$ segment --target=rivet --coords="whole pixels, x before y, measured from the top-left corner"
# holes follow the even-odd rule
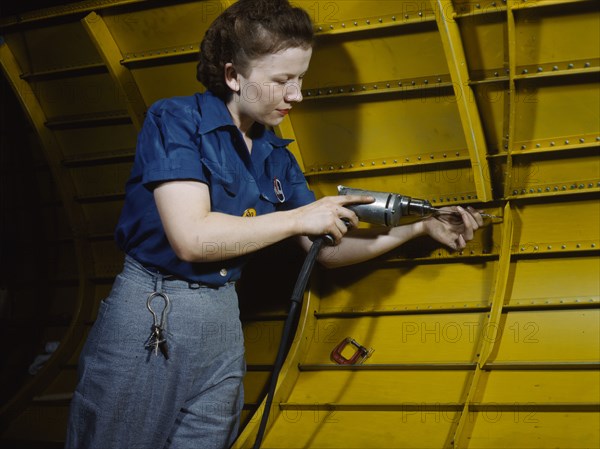
[[[571,63],[569,63],[567,67],[569,68],[569,69],[574,67],[575,66]]]
[[[554,189],[554,191],[557,191],[558,190],[558,186],[555,186]]]
[[[363,163],[359,164],[363,167],[366,165]]]
[[[550,191],[550,187],[546,187],[545,191],[546,190],[548,193]]]
[[[566,141],[563,143],[568,144],[571,142],[569,140],[564,140]]]
[[[537,70],[539,72],[543,72],[543,68],[542,67],[538,67]]]
[[[434,155],[432,153],[430,156],[431,159],[434,159]]]
[[[384,21],[382,20],[384,19],[380,18],[377,20],[381,23]]]
[[[341,166],[338,168],[343,169],[345,168],[344,165],[339,165]]]
[[[576,247],[579,248],[582,246],[580,244],[576,244]]]
[[[580,184],[579,187],[580,189],[585,187],[584,184]]]
[[[406,18],[404,19],[406,19],[410,18],[409,17],[408,13],[407,15],[406,13],[404,17]]]
[[[437,82],[440,83],[442,82],[442,79],[441,78],[437,78]]]
[[[563,185],[562,188],[562,190],[566,190],[567,188],[567,187]]]
[[[358,23],[359,22],[355,21],[353,22],[356,27],[358,24]]]
[[[349,167],[352,168],[354,167],[354,164],[350,164]]]
[[[334,26],[332,25],[330,25],[330,29],[334,29]]]
[[[596,141],[600,141],[600,136],[597,136],[596,139]]]
[[[424,84],[428,84],[428,80],[426,79],[422,82],[424,82]]]
[[[539,249],[538,246],[534,246],[534,250],[537,251]]]
[[[566,245],[561,245],[561,248],[564,249],[566,248]]]
[[[527,69],[523,69],[522,72],[522,74],[527,74],[528,72],[528,70]]]
[[[381,164],[386,165],[386,161],[385,160],[381,162],[383,163]]]
[[[586,62],[584,65],[584,67],[590,67],[591,66],[590,62]]]
[[[496,2],[492,2],[491,5],[495,7],[496,6]]]
[[[322,93],[321,89],[320,91],[319,89],[317,92],[318,95],[321,95]]]
[[[311,96],[312,95],[311,91],[309,91],[305,94],[308,96]]]
[[[542,192],[542,189],[540,188],[537,189],[538,192]]]
[[[396,159],[395,158],[393,162],[396,163],[399,161]]]
[[[550,144],[551,146],[555,146],[555,142],[553,141],[551,141]]]
[[[328,91],[328,94],[332,94],[333,92],[330,88]]]
[[[366,86],[362,86],[362,90],[366,90]]]
[[[530,189],[529,192],[532,193],[534,192],[534,189]]]
[[[388,88],[390,88],[390,83],[387,83],[386,86]]]
[[[338,92],[340,93],[344,93],[344,89],[343,88],[339,88]]]
[[[523,150],[527,149],[526,148],[526,145],[522,145],[521,148]]]
[[[375,165],[375,162],[373,161],[372,160],[371,165]]]
[[[554,72],[555,71],[559,70],[558,66],[554,65],[553,68]]]
[[[541,144],[537,143],[536,146],[536,148],[540,148],[541,146]]]
[[[346,25],[345,24],[345,23],[342,23],[341,25],[344,29]]]
[[[593,186],[593,183],[589,183],[588,186],[590,188],[594,187]]]
[[[497,76],[495,77],[499,76],[499,74],[496,70],[496,72],[494,72],[494,76]]]
[[[421,11],[419,11],[418,14],[421,18],[422,16],[423,15]]]
[[[580,143],[584,143],[585,141],[585,139],[584,138],[580,138],[579,141]]]
[[[411,80],[411,84],[414,85],[417,83],[413,80],[412,82]]]
[[[408,156],[406,159],[405,157],[405,161],[408,162],[409,160]]]
[[[378,85],[374,85],[373,87],[374,89],[378,89]]]
[[[547,247],[548,250],[552,249],[552,247],[553,246],[549,245]]]
[[[593,242],[591,245],[592,248],[595,248],[596,246],[595,242],[594,244]]]
[[[517,195],[518,193],[518,191],[517,190],[513,190],[513,195]]]
[[[398,83],[398,86],[402,86],[402,82],[400,80]]]
[[[461,153],[457,152],[455,154],[457,157],[461,155],[459,154]]]
[[[368,24],[370,24],[370,20],[367,19],[366,22]]]
[[[392,16],[391,20],[392,19],[394,22],[396,20],[396,16]]]
[[[476,5],[477,10],[478,9],[480,8],[480,4],[478,2]]]
[[[443,156],[445,159],[447,157],[446,153],[444,153]]]
[[[333,166],[329,166],[329,169],[332,170],[335,168]]]
[[[355,88],[353,86],[350,90],[351,92],[355,92]]]
[[[417,156],[419,157],[416,159],[421,160],[421,156]]]

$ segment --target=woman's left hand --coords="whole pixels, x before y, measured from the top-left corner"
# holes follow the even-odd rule
[[[429,236],[454,250],[461,250],[466,246],[466,242],[470,241],[473,237],[475,231],[484,224],[480,213],[471,207],[465,209],[460,206],[454,206],[441,209],[440,210],[446,212],[428,218],[423,221],[424,230]]]

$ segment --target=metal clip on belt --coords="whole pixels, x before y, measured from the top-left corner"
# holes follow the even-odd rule
[[[364,347],[351,337],[347,337],[333,349],[330,356],[331,360],[340,365],[351,365],[362,364],[366,359],[370,357],[374,350],[375,349]],[[349,359],[343,356],[342,352],[348,344],[353,345],[356,349],[355,353]]]

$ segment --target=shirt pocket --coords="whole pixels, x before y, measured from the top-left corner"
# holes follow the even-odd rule
[[[213,161],[208,159],[202,158],[202,162],[210,174],[210,180],[209,187],[211,191],[211,196],[213,200],[213,207],[215,206],[214,202],[221,198],[223,192],[229,197],[235,197],[239,195],[241,188],[241,178],[239,173],[232,169],[228,169]]]

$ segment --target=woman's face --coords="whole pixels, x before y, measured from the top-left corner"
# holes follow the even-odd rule
[[[246,76],[236,71],[231,64],[226,65],[226,82],[235,93],[227,104],[237,126],[245,133],[255,121],[268,126],[277,126],[289,112],[293,104],[302,100],[301,88],[304,75],[307,71],[312,53],[312,49],[295,47],[286,49],[276,53],[263,56],[251,62]]]

